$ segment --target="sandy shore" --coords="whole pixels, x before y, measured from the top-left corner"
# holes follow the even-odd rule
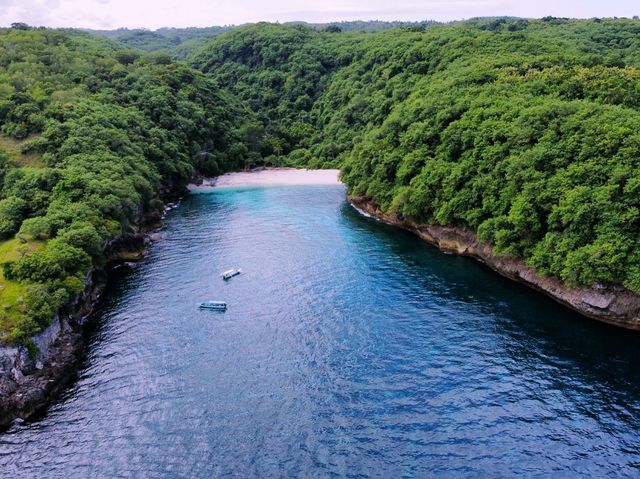
[[[198,185],[192,184],[188,185],[189,190],[196,190],[225,187],[251,186],[268,185],[336,185],[341,184],[338,178],[339,170],[335,169],[327,170],[318,170],[287,168],[270,168],[256,171],[227,173],[218,177],[203,180],[202,184]]]

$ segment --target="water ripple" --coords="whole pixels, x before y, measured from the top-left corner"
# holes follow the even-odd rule
[[[77,381],[41,420],[16,426],[0,437],[1,477],[387,477],[637,476],[640,463],[640,339],[636,336],[584,320],[540,295],[505,280],[468,259],[444,255],[408,234],[359,217],[345,202],[342,187],[231,188],[189,197],[167,217],[163,240],[155,244],[149,259],[133,272],[121,272],[95,312],[87,359]],[[209,298],[227,300],[230,309],[223,315],[195,309],[196,302]],[[229,282],[220,281],[219,272],[238,265],[245,273]]]

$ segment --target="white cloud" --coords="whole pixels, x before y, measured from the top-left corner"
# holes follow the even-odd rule
[[[97,28],[110,28],[118,19],[110,14],[107,8],[112,0],[0,0],[0,23],[6,25],[18,21],[38,26],[68,26],[81,27],[87,25]]]
[[[398,20],[422,20],[427,19],[446,20],[495,15],[539,16],[550,15],[580,17],[603,16],[631,16],[640,12],[635,0],[610,0],[606,3],[599,0],[541,0],[531,1],[509,0],[307,0],[303,1],[285,0],[0,0],[0,25],[7,25],[13,22],[20,21],[33,25],[99,28],[134,27],[158,28],[164,26],[203,26],[233,24],[261,21],[281,21],[302,20],[314,22],[363,19]]]

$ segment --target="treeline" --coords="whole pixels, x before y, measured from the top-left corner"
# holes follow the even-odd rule
[[[90,33],[108,38],[125,47],[142,50],[149,52],[163,52],[171,54],[175,59],[185,59],[210,40],[215,37],[231,30],[246,27],[242,26],[226,25],[222,26],[178,28],[160,28],[156,30],[123,28],[111,30],[84,30]],[[334,32],[376,32],[396,28],[409,28],[422,30],[437,23],[433,21],[410,22],[394,21],[340,21],[342,22],[324,23],[291,22],[284,24],[291,26],[295,25],[308,27],[317,30]]]
[[[549,17],[539,20],[499,18],[480,19],[453,25],[436,25],[424,30],[407,28],[369,34],[317,31],[301,26],[260,25],[234,30],[213,40],[189,60],[235,94],[256,113],[267,136],[263,152],[295,165],[342,166],[342,176],[352,194],[368,196],[384,209],[425,222],[471,229],[500,253],[520,256],[542,274],[556,276],[573,285],[614,284],[640,292],[640,21],[620,19],[571,20]]]
[[[198,28],[194,27],[186,28],[161,28],[153,31],[145,29],[128,29],[124,28],[113,30],[85,30],[94,35],[106,37],[123,47],[150,52],[163,52],[169,54],[176,59],[183,59],[194,52],[212,38],[234,28],[233,26],[214,26]]]
[[[342,32],[365,32],[369,33],[378,32],[391,29],[405,28],[406,29],[423,30],[429,26],[439,23],[431,20],[419,21],[392,21],[370,20],[368,21],[356,20],[354,21],[341,21],[329,23],[321,23],[289,22],[284,25],[308,26],[316,30],[335,33]]]
[[[103,247],[106,241],[124,233],[135,231],[144,214],[162,209],[161,193],[168,190],[179,191],[196,172],[212,175],[241,167],[258,153],[249,151],[242,130],[252,128],[251,114],[202,74],[184,65],[172,62],[166,54],[142,54],[118,48],[108,41],[77,32],[25,28],[0,30],[0,129],[5,138],[19,143],[23,153],[38,154],[40,164],[21,166],[19,158],[11,160],[7,154],[0,154],[0,240],[18,239],[18,247],[33,245],[3,264],[3,295],[15,282],[23,287],[19,297],[2,296],[4,309],[0,311],[0,326],[5,340],[22,340],[47,325],[54,313],[84,289],[85,274],[93,267],[103,265]]]

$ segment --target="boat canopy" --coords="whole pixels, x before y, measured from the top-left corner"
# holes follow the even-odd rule
[[[229,279],[237,275],[241,274],[242,269],[231,269],[221,273],[221,277],[226,280],[227,279]]]

